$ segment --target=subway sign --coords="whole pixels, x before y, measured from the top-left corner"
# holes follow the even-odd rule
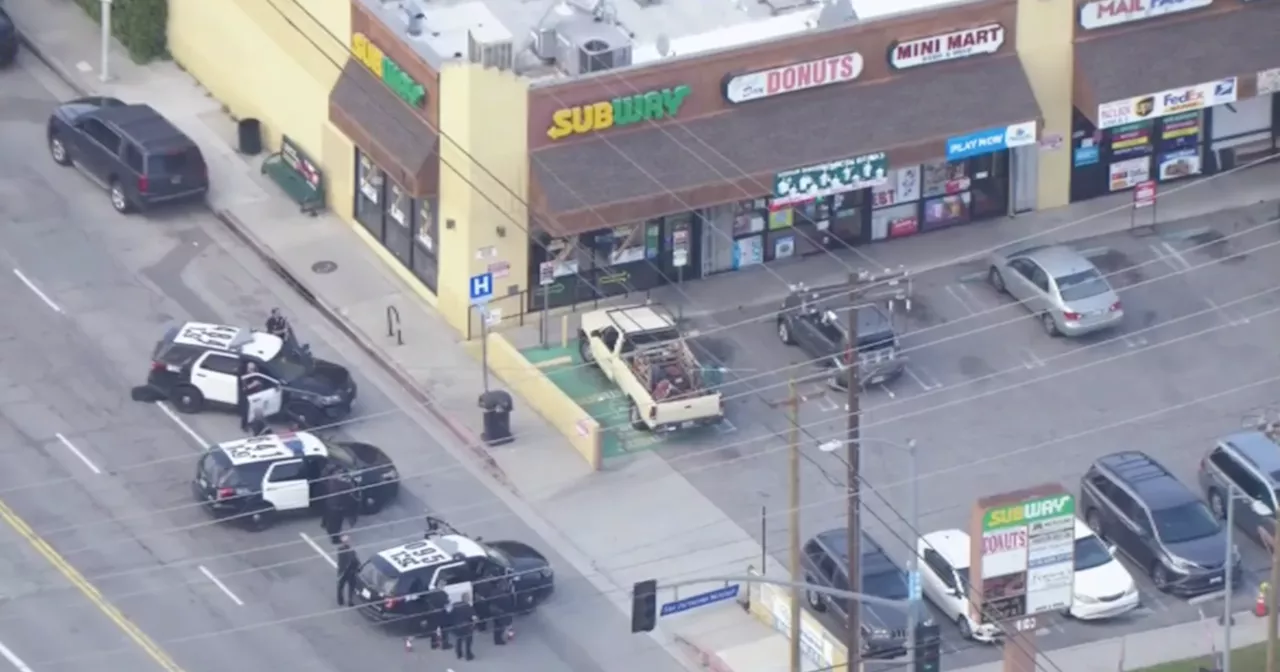
[[[552,140],[646,122],[673,118],[677,116],[685,100],[692,90],[688,85],[645,92],[598,102],[559,109],[553,113],[551,126],[546,135]]]

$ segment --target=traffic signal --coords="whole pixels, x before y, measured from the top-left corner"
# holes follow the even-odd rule
[[[636,633],[652,631],[656,626],[657,597],[656,599],[657,584],[656,580],[646,580],[635,583],[633,587],[632,606],[632,619],[631,632]]]
[[[915,640],[915,666],[913,672],[941,672],[941,639],[940,626],[936,624],[917,625]]]

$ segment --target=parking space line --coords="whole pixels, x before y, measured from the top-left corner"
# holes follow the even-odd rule
[[[1174,271],[1177,272],[1182,270],[1160,247],[1152,243],[1149,247],[1157,259],[1162,261]]]
[[[1161,246],[1166,249],[1173,259],[1174,259],[1182,266],[1184,270],[1191,270],[1193,266],[1173,245],[1168,242],[1162,242]]]
[[[904,367],[904,372],[918,385],[926,392],[936,388],[930,385],[925,383],[921,376],[914,372],[911,366]],[[935,387],[941,387],[940,382]]]
[[[1139,336],[1122,336],[1123,339],[1127,347],[1132,348],[1145,347],[1149,342],[1145,337]]]
[[[299,532],[299,535],[305,543],[318,553],[327,563],[336,568],[337,566],[336,560],[329,554],[309,536],[303,532]]]
[[[1234,313],[1230,312],[1222,307],[1211,299],[1203,297],[1206,302],[1211,307],[1225,320],[1232,326],[1238,326],[1249,323],[1249,317],[1234,317]]]
[[[80,459],[95,475],[101,475],[101,470],[69,440],[65,436],[60,433],[55,433],[56,438],[74,455]]]
[[[885,385],[881,384],[880,386],[881,390],[885,392],[891,399],[896,399],[896,394]]]
[[[51,309],[60,314],[64,312],[62,308],[46,294],[31,280],[19,269],[15,268],[13,270],[14,275]]]
[[[11,650],[0,641],[0,657],[2,657],[19,672],[34,672],[32,668],[28,665]]]
[[[982,307],[984,303],[984,299],[977,294],[976,294],[971,285],[965,284],[961,284],[958,291],[963,293],[971,300],[973,305],[980,307]]]
[[[1225,591],[1219,591],[1217,592],[1209,593],[1192,597],[1186,600],[1187,604],[1192,605],[1196,605],[1221,599],[1225,596]]]
[[[198,570],[216,586],[230,599],[238,606],[244,606],[244,602],[234,593],[219,579],[209,570],[204,565],[199,565]]]
[[[167,416],[182,430],[200,446],[202,451],[206,447],[211,445],[206,441],[171,409],[168,405],[161,401],[156,401],[155,405]]]
[[[738,431],[736,425],[726,418],[722,418],[720,422],[715,425],[717,433],[722,435],[732,433]]]
[[[834,412],[839,410],[839,405],[834,401],[825,392],[818,399],[818,403],[817,405],[820,410],[824,412]]]
[[[1023,361],[1024,367],[1028,369],[1040,368],[1046,366],[1045,362],[1038,357],[1029,348],[1020,348],[1021,358]]]
[[[952,285],[948,284],[946,287],[946,291],[970,314],[976,314],[976,311],[970,306],[965,301],[955,290]]]

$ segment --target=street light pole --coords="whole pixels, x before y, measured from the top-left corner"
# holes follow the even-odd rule
[[[109,81],[110,76],[109,71],[109,53],[111,38],[112,6],[114,0],[100,0],[101,8],[100,21],[101,25],[100,64],[100,81],[105,82]]]
[[[1236,486],[1229,480],[1227,480],[1226,517],[1227,534],[1224,567],[1224,589],[1222,623],[1223,627],[1223,655],[1222,672],[1231,672],[1231,640],[1232,618],[1231,612],[1233,588],[1235,506],[1237,497],[1244,493],[1237,493]]]
[[[905,646],[908,655],[907,670],[913,670],[918,653],[915,646],[915,637],[918,620],[921,587],[918,568],[918,543],[920,531],[917,445],[915,439],[909,439],[902,445],[884,439],[860,437],[860,442],[878,443],[907,454],[910,462],[909,468],[910,494],[908,518],[911,529],[911,544],[908,566],[908,580],[909,592],[907,608],[907,640]],[[820,451],[834,454],[847,442],[838,440],[824,442],[818,446]]]

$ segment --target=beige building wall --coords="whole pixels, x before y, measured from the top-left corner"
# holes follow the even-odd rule
[[[448,323],[467,335],[470,314],[468,286],[469,278],[499,268],[506,268],[505,277],[495,277],[492,309],[509,316],[520,312],[528,277],[528,228],[529,160],[527,151],[528,83],[511,73],[464,63],[451,63],[440,70],[440,184],[439,188],[440,256],[437,307]],[[478,316],[471,321],[472,336],[479,334]]]
[[[1061,144],[1056,150],[1042,145],[1039,153],[1037,207],[1042,210],[1066,205],[1069,201],[1071,162],[1072,107],[1075,6],[1073,0],[1018,0],[1018,10],[1016,47],[1045,120],[1041,138],[1061,137]]]
[[[175,60],[218,99],[235,119],[256,118],[262,122],[264,142],[274,152],[285,134],[320,164],[325,174],[330,209],[350,219],[353,188],[354,156],[350,141],[328,122],[328,96],[346,60],[350,26],[350,0],[169,0],[168,45]]]

